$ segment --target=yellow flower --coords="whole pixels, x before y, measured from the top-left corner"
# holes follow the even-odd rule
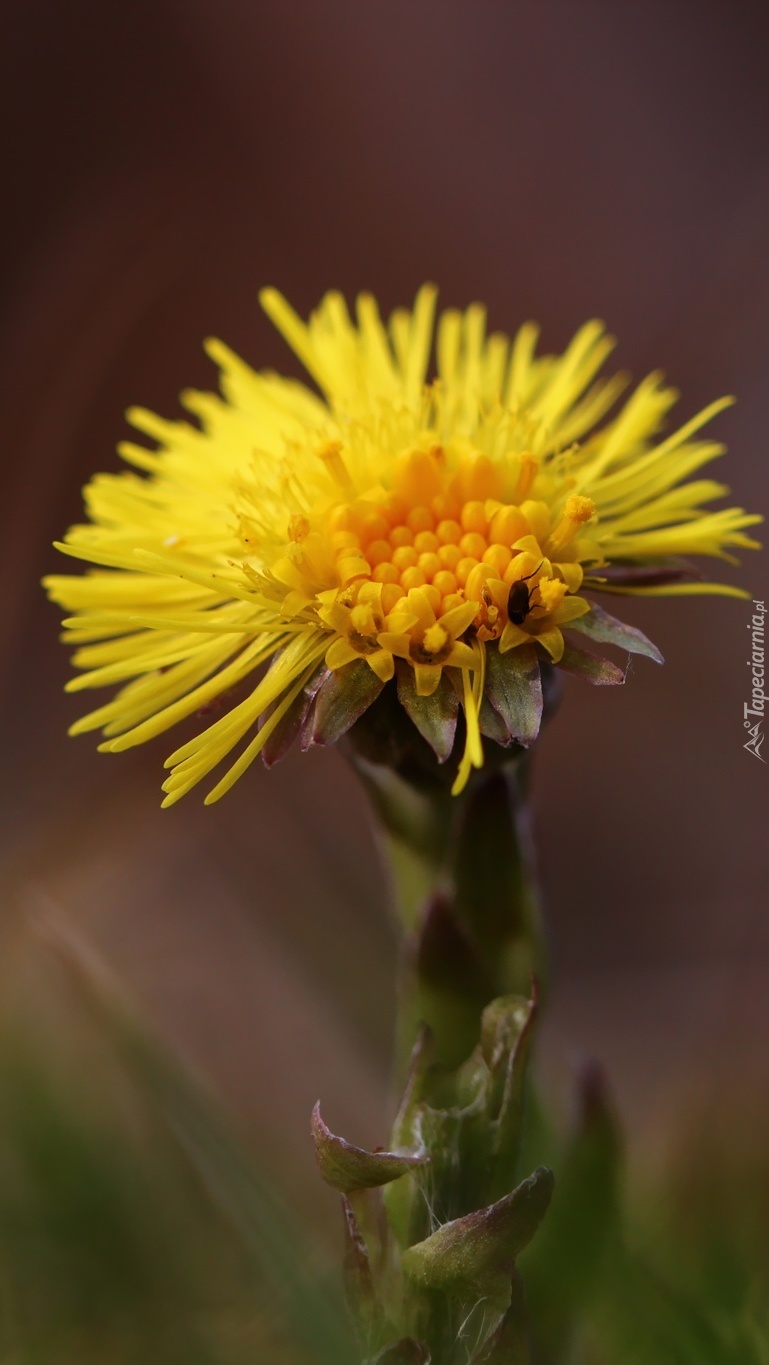
[[[72,733],[101,728],[107,751],[127,749],[224,700],[226,710],[170,755],[165,804],[172,804],[245,741],[241,754],[206,798],[220,797],[262,749],[304,725],[306,737],[324,738],[311,722],[330,686],[344,700],[346,679],[356,679],[333,735],[350,725],[397,672],[398,694],[422,732],[426,698],[455,726],[457,697],[465,711],[466,741],[455,789],[484,761],[480,733],[530,743],[541,714],[540,663],[553,663],[603,682],[623,675],[564,641],[563,627],[657,656],[649,642],[579,595],[581,589],[650,593],[739,591],[721,585],[687,581],[678,555],[717,555],[755,545],[743,528],[761,519],[738,510],[704,511],[701,506],[728,491],[710,479],[686,480],[723,449],[696,434],[731,399],[717,401],[670,435],[657,434],[676,394],[652,374],[608,420],[626,380],[595,378],[613,345],[598,321],[583,326],[562,356],[535,356],[537,329],[527,323],[514,339],[486,334],[483,307],[442,313],[436,335],[437,378],[429,382],[435,291],[426,285],[411,312],[399,309],[384,328],[373,297],[359,297],[355,325],[338,293],[329,293],[306,325],[275,290],[263,291],[262,304],[308,371],[317,389],[249,367],[218,341],[207,346],[221,370],[222,396],[190,392],[182,400],[197,422],[168,422],[137,408],[128,417],[158,448],[125,443],[120,453],[138,472],[97,476],[84,493],[90,523],[72,528],[60,550],[97,567],[84,576],[47,578],[49,594],[69,612],[64,636],[76,646],[73,690],[119,684],[118,695],[73,725]],[[512,675],[528,689],[530,715],[510,708]]]

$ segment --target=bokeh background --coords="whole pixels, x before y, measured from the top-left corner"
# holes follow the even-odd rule
[[[325,1229],[337,1216],[313,1169],[307,1117],[319,1094],[332,1127],[361,1142],[385,1140],[395,946],[363,797],[336,753],[291,757],[269,774],[256,766],[223,803],[205,810],[196,794],[168,812],[158,810],[164,741],[118,757],[97,755],[92,738],[66,739],[80,703],[61,692],[70,670],[38,578],[60,566],[49,543],[80,515],[80,487],[96,469],[117,469],[124,409],[135,401],[176,416],[180,389],[216,382],[200,340],[218,334],[256,366],[297,367],[257,307],[257,288],[274,283],[305,313],[328,287],[374,290],[385,310],[409,301],[425,278],[439,282],[443,305],[487,301],[491,327],[509,331],[535,316],[549,349],[561,348],[585,317],[602,316],[619,338],[618,363],[639,377],[660,366],[681,389],[680,420],[725,391],[740,399],[716,424],[730,451],[720,468],[740,506],[767,507],[769,387],[769,86],[766,81],[767,13],[763,3],[644,0],[489,0],[485,3],[329,0],[133,0],[126,6],[79,0],[7,3],[0,86],[4,148],[2,388],[2,989],[9,1028],[58,1038],[77,1009],[52,964],[40,921],[66,924],[101,956],[151,1025],[218,1096],[234,1123]],[[572,1075],[588,1057],[605,1064],[628,1132],[630,1162],[640,1173],[668,1160],[693,1122],[713,1128],[729,1100],[755,1135],[765,1132],[769,1047],[769,918],[767,912],[767,769],[743,750],[747,603],[708,600],[639,602],[629,616],[663,648],[665,669],[637,660],[626,687],[601,693],[573,681],[540,750],[535,784],[537,828],[555,981],[540,1057],[554,1103],[566,1110]],[[766,561],[753,555],[723,575],[766,598]],[[82,1070],[90,1053],[81,1038],[65,1064]]]

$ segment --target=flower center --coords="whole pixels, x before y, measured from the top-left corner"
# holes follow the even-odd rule
[[[514,544],[534,530],[528,514],[536,506],[503,501],[500,472],[484,455],[465,456],[449,475],[439,447],[429,451],[414,450],[401,458],[396,467],[393,492],[371,499],[360,498],[339,503],[329,512],[323,532],[333,556],[335,578],[341,590],[367,580],[382,585],[382,607],[387,614],[413,589],[422,588],[437,616],[472,597],[480,601],[485,580],[492,578],[512,583],[519,575]],[[525,493],[536,475],[536,460],[524,456],[516,482]]]

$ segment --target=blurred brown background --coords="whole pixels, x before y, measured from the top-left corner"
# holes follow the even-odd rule
[[[49,542],[80,515],[80,487],[95,469],[116,469],[125,406],[136,401],[173,416],[180,388],[215,380],[199,342],[217,333],[257,366],[295,367],[255,304],[258,287],[273,282],[304,312],[330,287],[374,290],[385,309],[409,301],[424,278],[438,281],[444,305],[486,300],[495,329],[539,318],[547,347],[560,348],[586,316],[601,315],[620,338],[618,362],[638,376],[660,365],[682,390],[681,420],[721,392],[736,392],[740,405],[717,421],[731,452],[720,468],[740,506],[767,507],[769,162],[766,6],[762,4],[600,0],[463,3],[133,0],[127,5],[29,0],[6,6],[2,64],[5,303],[2,316],[3,654],[2,867],[6,978],[27,1001],[25,1018],[45,1011],[48,976],[37,964],[33,925],[41,906],[67,917],[100,949],[155,1024],[216,1087],[248,1134],[287,1162],[302,1190],[315,1192],[306,1121],[318,1094],[333,1127],[361,1140],[382,1141],[395,949],[361,794],[335,753],[293,757],[270,774],[256,767],[222,804],[205,811],[196,793],[170,812],[158,811],[164,742],[113,759],[64,734],[82,703],[61,693],[69,667],[37,580],[59,565]],[[574,683],[541,749],[536,789],[539,841],[557,980],[542,1051],[553,1092],[563,1097],[573,1068],[588,1054],[608,1065],[639,1163],[664,1150],[683,1111],[716,1104],[726,1084],[750,1099],[764,1092],[769,1071],[769,920],[767,916],[767,770],[742,749],[748,604],[719,600],[639,602],[628,613],[664,650],[665,669],[638,660],[626,688],[605,694]],[[768,594],[765,559],[749,556],[741,580],[761,599]]]

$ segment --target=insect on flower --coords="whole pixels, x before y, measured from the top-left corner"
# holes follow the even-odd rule
[[[524,586],[534,577],[542,565],[542,560],[536,570],[513,583],[508,596],[507,613],[509,620],[516,625],[521,626],[532,609],[531,598],[533,590]]]

